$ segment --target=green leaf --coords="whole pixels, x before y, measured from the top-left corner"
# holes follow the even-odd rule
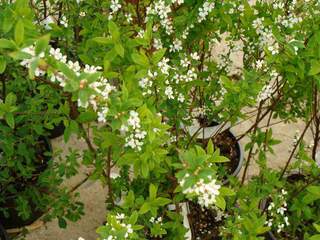
[[[311,240],[320,240],[320,234],[317,234],[312,236],[308,239]]]
[[[67,223],[65,219],[61,217],[58,217],[58,223],[59,227],[65,229],[67,227]]]
[[[315,75],[319,73],[320,73],[320,62],[318,61],[313,60],[311,63],[311,67],[309,72],[308,75],[311,76]]]
[[[64,134],[64,139],[65,143],[68,142],[69,139],[72,133],[77,133],[79,129],[78,126],[77,122],[73,120],[71,120],[67,128],[65,129]]]
[[[144,214],[148,212],[149,210],[150,212],[151,207],[149,203],[147,202],[145,202],[141,207],[139,211],[140,214]]]
[[[67,78],[72,79],[76,79],[77,77],[73,70],[69,69],[69,68],[66,64],[62,62],[58,62],[57,64],[58,68]]]
[[[171,201],[171,200],[167,198],[166,198],[161,197],[157,198],[152,202],[158,206],[164,206],[170,203]]]
[[[5,71],[6,67],[6,59],[2,56],[0,56],[0,74],[1,74]]]
[[[213,144],[211,138],[210,139],[207,145],[207,149],[206,149],[208,154],[213,154],[214,153],[214,149]]]
[[[152,57],[152,63],[156,65],[164,56],[166,52],[166,49],[164,48],[162,49],[161,49],[155,52]]]
[[[133,62],[134,62],[139,65],[147,67],[149,65],[149,61],[147,57],[144,55],[136,53],[134,53],[131,55]]]
[[[150,200],[154,200],[156,198],[157,194],[157,187],[155,185],[151,184],[149,186],[149,196]]]
[[[24,38],[24,24],[22,20],[19,20],[16,24],[15,28],[14,35],[15,42],[19,45],[23,42]]]
[[[108,26],[109,31],[115,43],[116,42],[119,40],[120,36],[119,28],[118,27],[113,21],[109,21]]]
[[[11,92],[7,94],[5,101],[5,103],[11,106],[15,104],[17,99],[16,95],[12,92]]]
[[[131,215],[129,219],[129,224],[134,225],[137,221],[139,215],[137,211],[134,211]]]
[[[80,113],[79,117],[77,119],[78,122],[82,123],[95,121],[97,117],[96,113],[92,111],[86,111],[88,112],[84,112]]]
[[[122,43],[118,43],[116,44],[115,45],[115,49],[118,55],[122,57],[123,59],[124,55],[124,49],[122,45],[120,44]]]
[[[45,50],[48,46],[50,38],[50,37],[49,33],[48,35],[42,36],[36,43],[35,47],[35,51],[36,55],[39,55],[40,53],[45,51]]]
[[[220,191],[220,193],[224,196],[231,196],[235,195],[235,193],[232,189],[224,187],[221,187],[219,191]]]
[[[14,129],[15,124],[14,117],[13,113],[9,112],[5,114],[5,119],[8,125],[13,129]]]
[[[0,48],[5,49],[16,49],[16,47],[15,43],[7,39],[2,39],[4,38],[0,39]]]
[[[221,210],[225,210],[226,204],[226,203],[223,197],[219,196],[217,196],[216,199],[216,204],[215,202],[216,206],[218,206]]]
[[[316,230],[320,233],[320,224],[318,224],[314,223],[313,225]]]
[[[110,61],[106,58],[104,58],[104,73],[106,74],[108,71],[110,67]]]
[[[107,44],[112,44],[113,42],[111,38],[103,37],[96,37],[92,39],[93,41],[101,44],[104,44],[109,45]]]

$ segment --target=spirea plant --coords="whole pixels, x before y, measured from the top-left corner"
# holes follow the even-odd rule
[[[317,235],[316,228],[298,222],[292,223],[291,216],[301,215],[302,206],[308,206],[305,220],[318,225],[316,217],[318,196],[315,190],[319,182],[319,170],[315,158],[320,141],[319,90],[320,85],[319,24],[320,3],[316,0],[302,1],[258,1],[252,2],[236,0],[223,1],[163,0],[150,1],[146,0],[78,0],[36,1],[36,0],[1,1],[0,62],[1,77],[5,79],[15,73],[10,93],[3,95],[0,107],[1,129],[15,130],[20,114],[14,98],[31,87],[39,90],[27,98],[42,106],[26,108],[26,114],[33,114],[43,108],[65,104],[55,111],[65,127],[64,142],[73,134],[86,141],[89,148],[81,152],[74,150],[67,160],[93,167],[92,179],[99,180],[108,187],[107,207],[109,211],[106,223],[97,230],[103,239],[185,239],[187,231],[182,213],[183,204],[192,201],[205,209],[219,212],[221,225],[220,236],[224,239],[262,239],[268,231],[280,238]],[[236,142],[248,135],[251,141],[245,146],[247,156],[243,172],[239,181],[222,170],[231,162],[214,143],[225,126],[250,118],[252,113],[256,118],[251,127],[237,137]],[[306,127],[296,139],[283,169],[271,174],[267,168],[269,153],[274,153],[273,146],[280,142],[272,136],[271,120],[277,118],[283,122],[305,121]],[[287,175],[290,169],[300,169],[306,180],[300,188],[289,182]],[[65,218],[78,219],[71,214],[75,207],[71,206],[65,210],[52,210],[63,228],[66,224]],[[246,185],[249,166],[257,161],[261,171],[260,175]],[[214,122],[220,125],[208,140],[204,138],[204,129]],[[311,126],[313,130],[313,142],[308,148],[302,139]],[[61,163],[52,163],[61,177],[68,172]],[[26,125],[42,136],[42,126]],[[51,125],[53,120],[42,116],[36,120]],[[194,134],[190,134],[189,127],[196,124],[200,127]],[[76,174],[78,163],[72,165],[70,176]],[[48,91],[58,97],[45,98]],[[54,173],[50,172],[48,179],[51,185]],[[8,174],[3,170],[3,179],[9,179]],[[287,201],[287,192],[295,197]],[[224,44],[222,53],[216,49]],[[202,139],[196,136],[202,131]],[[75,117],[70,111],[77,112]]]

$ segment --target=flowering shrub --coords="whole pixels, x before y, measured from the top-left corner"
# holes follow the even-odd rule
[[[101,239],[184,239],[186,231],[180,211],[180,204],[189,201],[195,201],[203,208],[227,212],[221,231],[222,238],[242,239],[261,238],[268,230],[280,237],[316,234],[315,229],[304,225],[302,220],[292,224],[287,213],[301,215],[301,206],[308,206],[305,220],[317,224],[315,217],[317,196],[306,197],[317,189],[319,169],[314,162],[320,138],[319,81],[320,66],[318,48],[319,2],[314,0],[304,1],[257,1],[251,4],[247,1],[234,0],[222,1],[159,0],[155,1],[124,0],[98,1],[36,1],[17,0],[14,4],[4,0],[0,5],[4,10],[0,16],[2,24],[0,44],[0,72],[9,77],[10,68],[20,69],[19,76],[23,76],[35,84],[48,86],[66,101],[69,110],[75,105],[79,115],[73,119],[67,113],[63,115],[65,142],[73,133],[85,139],[89,148],[80,153],[74,150],[73,155],[81,155],[83,164],[95,167],[90,178],[103,181],[108,187],[108,207],[110,211],[105,225],[98,229]],[[245,110],[251,108],[256,117],[255,123],[235,140],[250,136],[250,141],[245,148],[248,152],[245,166],[240,182],[220,171],[231,160],[223,156],[218,148],[214,147],[211,140],[200,139],[195,136],[212,122],[220,122],[219,132],[229,121],[233,126],[240,120],[251,116]],[[287,122],[302,120],[306,122],[305,128],[294,144],[290,156],[281,172],[274,173],[267,170],[267,153],[273,153],[273,145],[280,142],[272,137],[271,122],[273,117]],[[289,168],[302,168],[308,180],[295,198],[302,201],[304,205],[287,201],[285,191],[296,189],[283,177]],[[14,101],[3,97],[0,116],[4,118],[5,124],[12,128],[18,119],[14,114],[17,110]],[[244,185],[249,167],[255,159],[261,168],[260,176]],[[310,151],[305,146],[303,139],[306,132],[312,125],[314,132],[313,144]],[[53,210],[61,225],[65,227],[65,218],[78,219]],[[193,135],[187,130],[189,126],[200,122],[199,128]],[[225,51],[217,55],[217,45],[226,44]],[[242,53],[242,63],[235,62],[233,56]],[[314,170],[308,172],[303,162],[307,162]],[[267,207],[259,208],[261,201],[266,201]],[[119,176],[112,178],[113,171],[119,171]],[[268,124],[263,128],[261,122],[266,119]],[[175,205],[176,212],[171,210],[170,205]],[[209,137],[214,140],[218,132]],[[230,184],[225,186],[227,177]]]

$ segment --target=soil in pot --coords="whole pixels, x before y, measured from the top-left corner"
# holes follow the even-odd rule
[[[189,202],[189,209],[190,213],[188,215],[189,222],[193,238],[191,239],[196,240],[218,240],[222,238],[220,237],[219,236],[219,228],[222,224],[222,219],[219,219],[219,216],[217,216],[217,212],[213,210],[206,209],[202,209],[199,205],[192,202]]]
[[[0,220],[2,223],[4,228],[8,229],[15,228],[19,228],[30,225],[43,215],[44,212],[38,209],[35,205],[30,202],[29,203],[32,211],[29,219],[23,220],[18,214],[16,209],[15,199],[15,195],[10,195],[6,198],[7,200],[3,203],[1,203],[0,207],[6,209],[9,215],[10,216],[6,217],[3,212],[0,212]],[[51,159],[51,157],[46,155],[45,152],[52,152],[51,146],[49,142],[46,138],[41,137],[38,143],[36,147],[35,145],[36,151],[36,155],[38,166],[34,172],[33,177],[27,180],[23,181],[17,181],[15,186],[16,192],[21,192],[25,190],[29,186],[35,185],[37,181],[40,174],[48,167],[48,163]],[[48,191],[47,189],[41,189],[42,193]]]

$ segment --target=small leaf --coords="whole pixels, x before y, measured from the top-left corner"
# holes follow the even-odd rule
[[[0,74],[1,74],[5,71],[6,67],[6,59],[2,56],[0,56]]]
[[[14,44],[15,43],[7,39],[2,39],[4,38],[0,39],[0,50],[1,48],[4,49],[15,49],[16,47],[16,45]]]
[[[129,223],[132,225],[134,225],[137,221],[139,215],[137,211],[134,211],[130,217],[129,219]]]
[[[166,49],[164,48],[162,49],[161,49],[155,52],[152,57],[152,62],[153,64],[157,64],[163,57],[165,55]]]
[[[311,63],[311,67],[309,72],[308,75],[311,76],[315,75],[319,73],[320,73],[320,62],[318,61],[312,61]]]
[[[312,236],[308,239],[311,240],[320,240],[320,234],[317,234]]]
[[[5,119],[8,125],[13,129],[14,129],[15,124],[14,117],[13,113],[9,112],[5,114]]]
[[[120,33],[118,27],[113,21],[109,21],[108,26],[109,31],[115,43],[116,42],[117,42],[120,37]]]
[[[225,210],[226,204],[226,203],[223,197],[219,196],[217,196],[216,199],[216,204],[215,202],[216,206],[218,206],[221,210]]]
[[[65,229],[67,227],[67,223],[65,219],[61,217],[58,217],[58,223],[59,227]]]
[[[149,197],[152,201],[153,200],[156,198],[157,194],[157,187],[155,185],[151,184],[149,186]]]
[[[147,67],[149,64],[148,58],[144,55],[136,53],[134,53],[131,55],[133,62],[137,63],[135,64],[139,64],[139,65]]]
[[[140,214],[144,214],[148,212],[148,210],[149,212],[151,208],[149,203],[147,202],[145,202],[141,207],[139,211]]]
[[[16,25],[15,28],[14,36],[15,40],[15,42],[19,45],[23,42],[24,38],[24,24],[22,20],[19,20]]]
[[[211,139],[210,139],[207,145],[207,149],[206,149],[208,154],[213,154],[214,153],[214,149],[213,144]]]
[[[106,44],[106,45],[114,43],[113,42],[111,38],[103,37],[96,37],[92,39],[94,41],[101,44]]]
[[[42,36],[36,43],[35,47],[35,51],[36,55],[39,55],[40,53],[45,51],[45,50],[48,46],[50,38],[50,37],[49,33],[48,35]]]
[[[124,55],[124,50],[123,46],[119,43],[115,44],[115,49],[118,55],[122,57],[123,59]]]
[[[5,103],[11,106],[15,104],[17,99],[16,95],[12,92],[8,93],[8,94],[5,99]]]

